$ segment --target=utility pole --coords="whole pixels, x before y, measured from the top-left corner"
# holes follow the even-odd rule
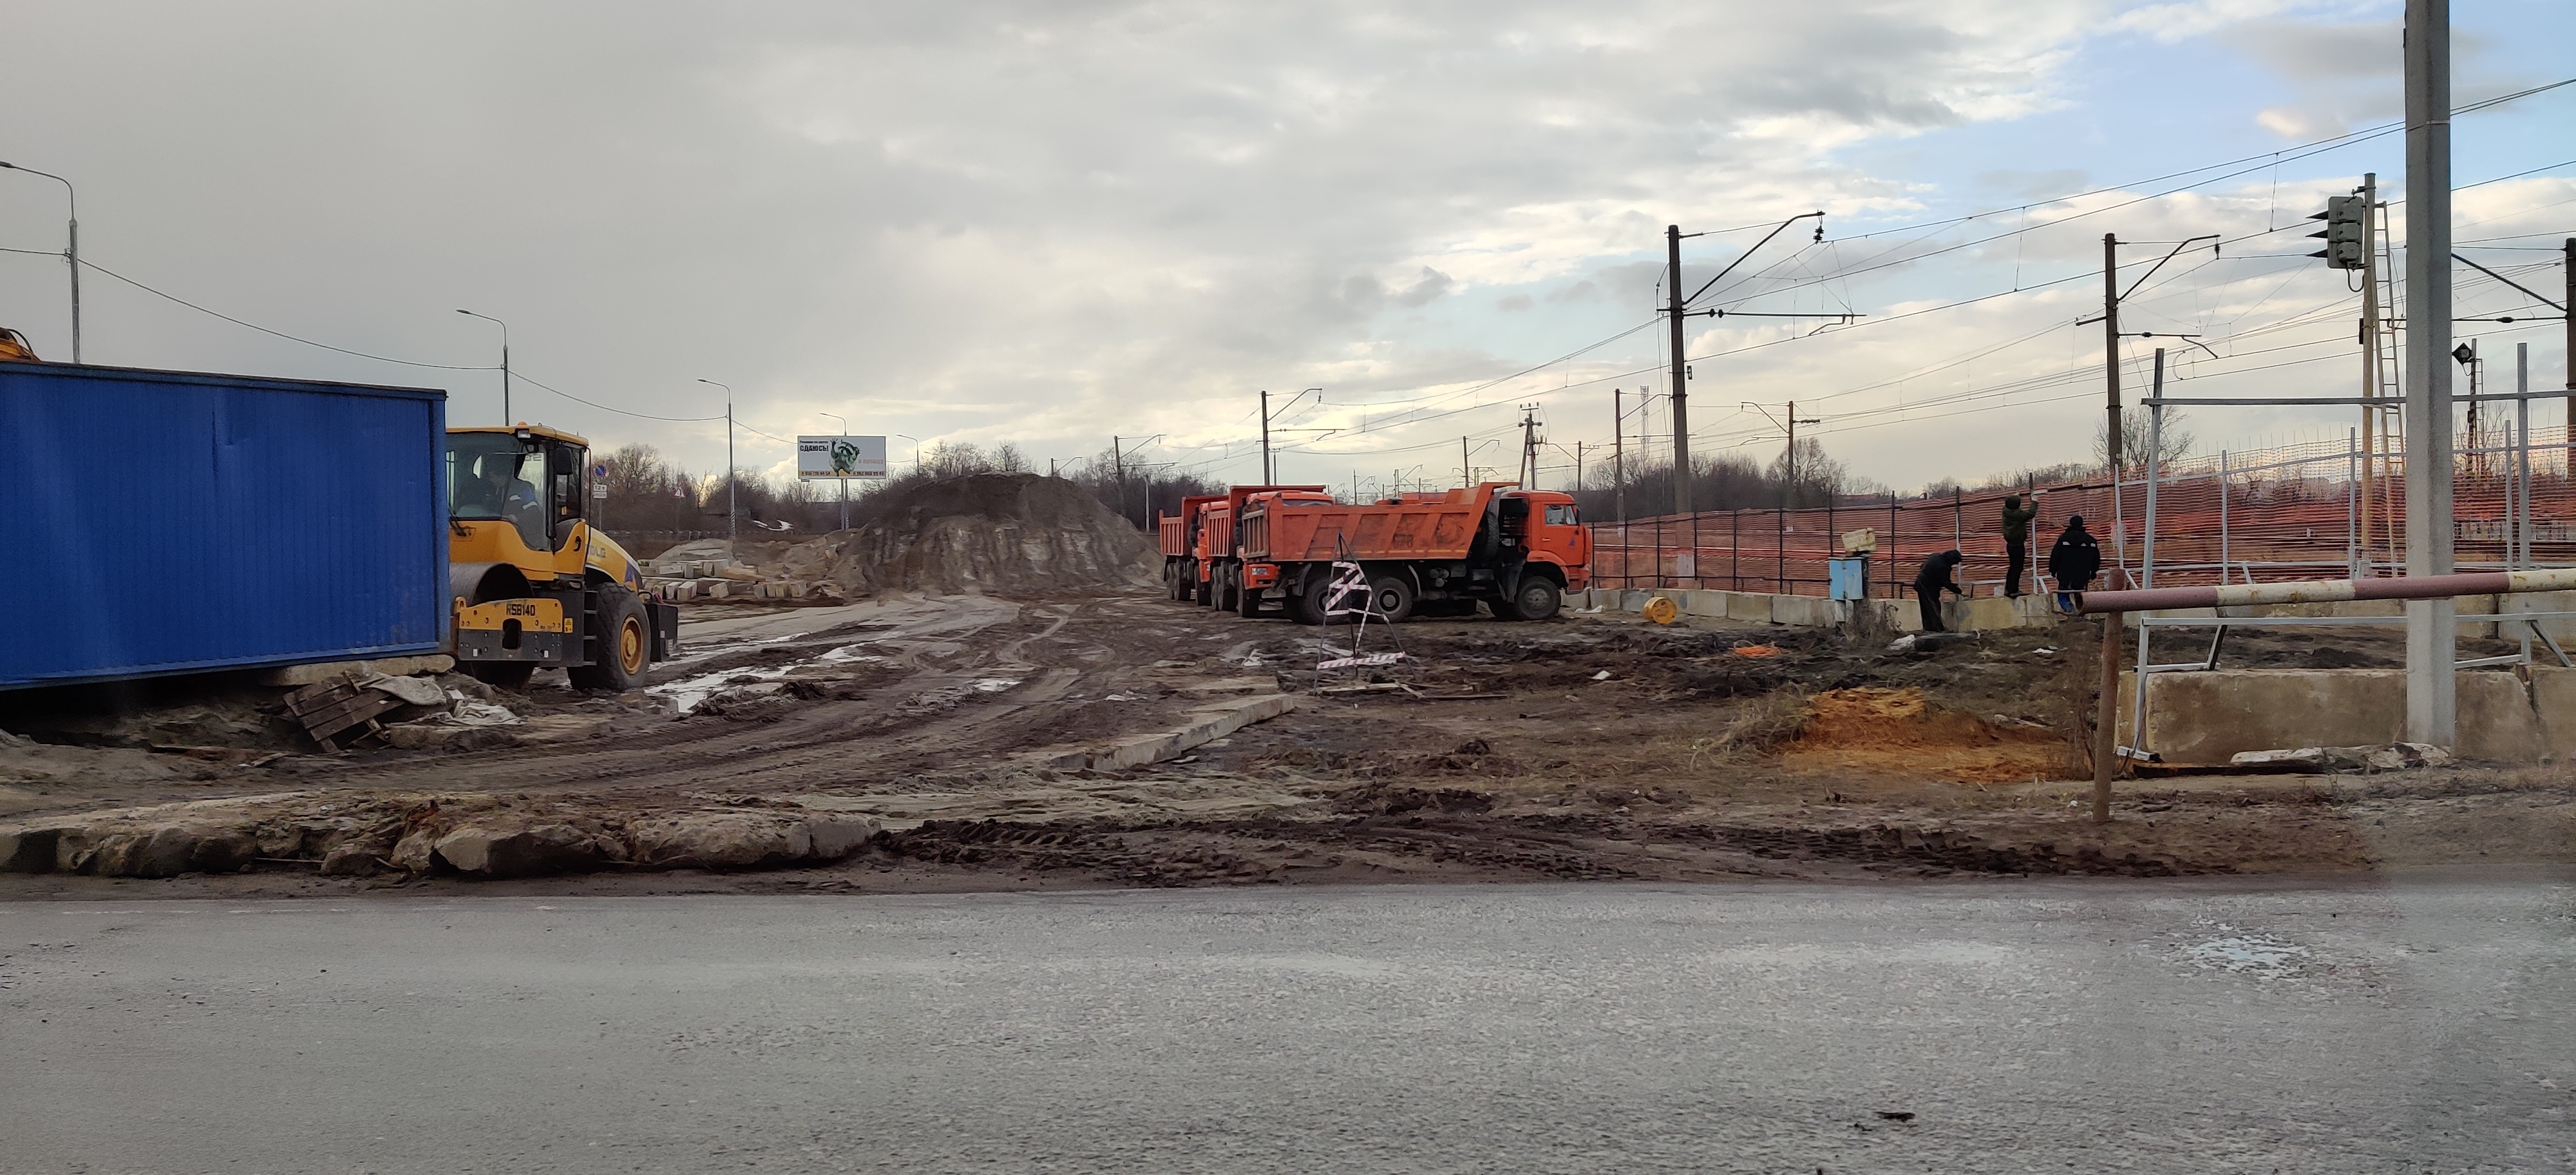
[[[701,378],[696,381],[718,387],[726,392],[726,410],[727,470],[725,480],[728,511],[727,545],[726,558],[729,565],[735,561],[735,547],[738,535],[738,513],[735,491],[736,486],[733,408],[733,391],[728,384]]]
[[[1624,492],[1624,424],[1623,398],[1624,388],[1614,388],[1614,508],[1617,521],[1624,524],[1626,520]],[[2576,397],[2571,397],[2571,402],[2576,404]]]
[[[1798,455],[1796,430],[1799,424],[1820,424],[1821,418],[1810,418],[1802,419],[1797,416],[1795,401],[1787,403],[1787,445],[1785,457],[1785,476],[1783,484],[1783,508],[1795,508],[1795,490],[1798,483],[1796,470]]]
[[[1469,437],[1461,435],[1462,487],[1472,488],[1474,482],[1470,456]]]
[[[76,188],[67,178],[0,160],[0,169],[15,170],[55,180],[65,186],[69,203],[67,248],[64,255],[69,267],[70,291],[70,318],[73,364],[83,363],[82,324]]]
[[[2566,404],[2570,471],[2576,473],[2576,237],[2565,238],[2562,269],[2564,285],[2562,304],[2567,308],[2563,321],[2565,332],[2565,350],[2563,354],[2567,389]]]
[[[2117,695],[2123,619],[2119,613],[2106,613],[2102,618],[2097,715],[2092,816],[2096,823],[2107,823],[2110,817],[2110,796],[2117,755]],[[2116,519],[2122,463],[2117,270],[2116,235],[2108,232],[2103,237],[2104,256],[2106,355],[2106,454]],[[2114,526],[2115,566],[2124,567],[2124,528]],[[2112,589],[2124,586],[2116,578],[2105,581]],[[2141,677],[2137,688],[2144,690],[2146,681]]]
[[[1522,489],[1535,489],[1537,461],[1537,452],[1535,404],[1524,405],[1524,418],[1521,424],[1524,430],[1524,444],[1523,455],[1518,476]]]
[[[1266,390],[1261,390],[1260,397],[1262,466],[1263,471],[1262,484],[1267,485],[1275,483],[1272,464],[1272,454],[1269,433],[1270,416]]]
[[[514,422],[510,407],[511,394],[510,357],[506,322],[490,316],[459,308],[456,313],[490,322],[501,328],[501,363],[500,367],[503,383],[503,427],[510,427]],[[699,382],[713,383],[713,381],[700,380]]]
[[[1584,442],[1577,440],[1575,447],[1575,481],[1574,488],[1576,492],[1581,492],[1585,489],[1584,480]]]
[[[2448,0],[2406,0],[2404,54],[2407,227],[2404,426],[2406,438],[2406,563],[2409,576],[2450,574],[2454,569],[2453,501],[2451,219],[2450,48]],[[2407,740],[2448,747],[2456,744],[2456,605],[2451,598],[2407,602]]]
[[[2378,301],[2377,230],[2378,208],[2375,173],[2365,173],[2361,193],[2363,218],[2363,313],[2360,332],[2362,348],[2362,397],[2376,399],[2380,389],[2380,310]],[[2372,497],[2376,480],[2377,428],[2380,423],[2380,410],[2374,405],[2365,405],[2360,412],[2363,461],[2358,510],[2358,547],[2367,565],[2373,528]]]
[[[1686,398],[1685,339],[1685,297],[1681,289],[1680,232],[1677,225],[1669,225],[1667,233],[1668,251],[1669,336],[1672,422],[1673,432],[1673,473],[1676,514],[1689,514],[1692,510]]]
[[[1119,488],[1119,513],[1123,518],[1126,500],[1129,495],[1123,461],[1122,447],[1123,443],[1120,437],[1113,435],[1113,468],[1116,482]],[[1265,436],[1265,483],[1267,467],[1266,438]]]

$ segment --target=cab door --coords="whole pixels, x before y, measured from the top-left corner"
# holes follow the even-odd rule
[[[1566,568],[1569,586],[1577,586],[1585,579],[1591,553],[1591,538],[1588,528],[1581,524],[1575,504],[1571,502],[1545,503],[1532,533],[1531,546],[1533,555]]]
[[[548,441],[544,446],[550,516],[551,564],[557,575],[581,581],[585,563],[583,513],[587,502],[586,449],[559,441]]]

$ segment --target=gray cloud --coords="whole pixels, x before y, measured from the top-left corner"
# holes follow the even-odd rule
[[[248,318],[349,346],[457,363],[492,354],[490,328],[450,313],[463,305],[510,320],[516,360],[539,378],[609,404],[666,416],[706,415],[705,375],[741,388],[743,418],[772,433],[819,425],[814,409],[849,413],[854,427],[1020,441],[1033,452],[1088,452],[1110,419],[1183,436],[1254,387],[1329,381],[1360,394],[1506,370],[1521,359],[1410,341],[1402,313],[1481,286],[1600,281],[1618,305],[1643,287],[1600,262],[1652,247],[1664,222],[1739,223],[1885,185],[1820,167],[1835,144],[2009,115],[2043,96],[2052,62],[2093,11],[2079,0],[2017,6],[2004,18],[1973,2],[1556,6],[1529,2],[1198,6],[1097,1],[902,5],[455,4],[407,9],[302,3],[219,9],[178,3],[54,5],[12,15],[10,155],[79,178],[86,247],[95,259]],[[492,414],[490,377],[387,368],[287,346],[94,282],[89,342],[104,362],[271,371],[452,386],[460,419]],[[713,427],[632,421],[529,393],[517,408],[614,439],[649,438],[705,462],[722,449]],[[6,315],[46,336],[57,278],[19,265],[0,270]],[[0,217],[0,244],[45,246],[49,220],[15,202]]]

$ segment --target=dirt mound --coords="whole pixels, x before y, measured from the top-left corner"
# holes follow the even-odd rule
[[[1073,482],[1030,474],[980,474],[916,484],[875,505],[878,517],[861,527],[789,548],[779,559],[790,576],[827,581],[852,594],[883,590],[914,590],[935,592],[1038,591],[1067,587],[1144,587],[1159,583],[1159,559],[1153,541]]]
[[[1783,750],[1783,765],[1810,771],[1850,770],[1942,778],[1965,782],[2018,782],[2064,775],[2063,739],[2046,729],[1998,725],[1971,714],[1932,705],[1918,688],[1857,688],[1829,691],[1812,697],[1799,737]]]

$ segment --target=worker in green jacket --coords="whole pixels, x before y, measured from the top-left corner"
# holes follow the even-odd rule
[[[2035,500],[2030,506],[2024,506],[2019,495],[2008,495],[2003,502],[2001,519],[2007,554],[2008,566],[2005,579],[2005,596],[2012,598],[2020,597],[2023,571],[2028,561],[2027,554],[2029,528],[2037,513]]]

